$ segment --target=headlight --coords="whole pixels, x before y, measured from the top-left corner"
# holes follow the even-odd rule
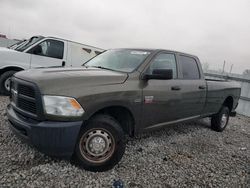
[[[69,97],[57,96],[52,96],[47,95],[43,96],[44,107],[47,114],[61,116],[79,116],[83,115],[84,111],[80,104],[73,98]]]

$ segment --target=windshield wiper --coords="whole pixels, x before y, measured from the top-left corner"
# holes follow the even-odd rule
[[[115,71],[115,70],[108,68],[100,66],[85,66],[88,67],[95,67],[96,68],[108,70]]]

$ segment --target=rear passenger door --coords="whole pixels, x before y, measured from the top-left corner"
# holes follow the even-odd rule
[[[180,69],[180,76],[182,80],[181,87],[182,98],[181,102],[181,106],[178,119],[188,118],[190,117],[197,116],[201,114],[205,104],[206,96],[206,83],[200,71],[201,69],[198,59],[192,56],[185,55],[181,54],[178,54],[178,61]]]
[[[51,39],[46,39],[35,46],[28,51],[28,53],[31,53],[31,68],[48,67],[61,67],[65,65],[66,65],[66,56],[67,44],[63,41]]]

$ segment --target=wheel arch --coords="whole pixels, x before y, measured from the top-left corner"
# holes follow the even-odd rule
[[[9,66],[7,67],[1,68],[0,71],[0,75],[4,73],[4,72],[11,71],[19,71],[26,70],[22,67],[18,66]]]
[[[228,107],[230,112],[231,112],[233,108],[234,100],[232,96],[229,96],[224,100],[223,105]]]
[[[130,109],[124,106],[120,105],[112,105],[110,106],[106,106],[99,109],[92,113],[88,118],[89,119],[93,117],[98,114],[106,114],[111,116],[119,122],[124,132],[130,136],[134,136],[135,126],[135,119]]]

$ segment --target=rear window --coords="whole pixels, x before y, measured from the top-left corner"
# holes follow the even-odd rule
[[[180,58],[180,62],[182,69],[183,78],[186,79],[199,79],[200,77],[200,75],[197,63],[195,59],[191,57],[181,55]]]

